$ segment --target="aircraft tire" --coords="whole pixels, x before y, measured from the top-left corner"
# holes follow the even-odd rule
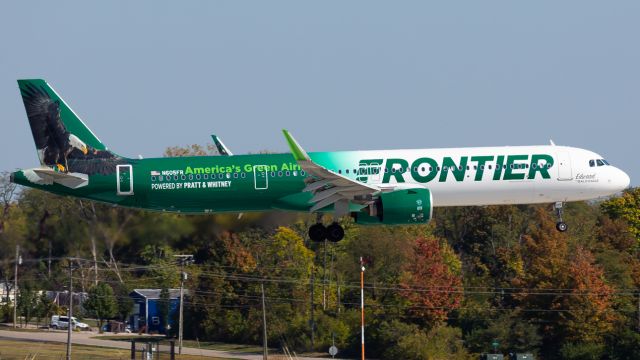
[[[568,225],[564,222],[561,221],[556,224],[556,229],[560,232],[566,232],[568,229]]]
[[[327,237],[327,229],[323,224],[319,223],[318,223],[311,226],[310,227],[308,233],[310,239],[315,242],[320,242],[324,241]]]
[[[337,223],[332,223],[331,225],[327,227],[327,239],[332,242],[337,242],[343,239],[344,237],[344,230],[342,226]]]

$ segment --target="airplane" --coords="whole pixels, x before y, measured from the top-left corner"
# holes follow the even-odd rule
[[[41,166],[16,171],[11,174],[11,182],[54,193],[134,208],[191,214],[280,210],[315,213],[319,220],[309,228],[309,238],[314,241],[341,241],[345,230],[335,221],[327,226],[322,223],[322,214],[332,213],[335,220],[349,215],[359,224],[424,224],[431,220],[433,207],[552,203],[557,213],[557,230],[563,232],[569,229],[562,216],[563,203],[593,199],[618,193],[629,186],[630,178],[625,172],[611,165],[601,156],[591,151],[573,147],[551,145],[364,151],[306,152],[287,130],[282,130],[291,153],[270,154],[233,155],[214,134],[213,138],[222,156],[203,156],[168,158],[128,158],[114,153],[101,142],[45,80],[37,79],[18,81]]]

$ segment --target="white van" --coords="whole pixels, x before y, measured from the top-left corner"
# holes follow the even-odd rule
[[[67,329],[69,324],[68,317],[69,316],[52,315],[51,320],[49,327],[55,329]],[[73,326],[72,329],[89,330],[89,326],[85,323],[79,322],[75,316],[71,318]]]

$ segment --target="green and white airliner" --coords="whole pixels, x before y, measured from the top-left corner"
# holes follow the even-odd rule
[[[11,176],[12,182],[54,193],[142,209],[193,214],[279,210],[333,214],[334,219],[349,215],[362,224],[425,224],[432,218],[432,208],[439,206],[470,206],[512,204],[553,203],[558,212],[558,231],[567,231],[567,226],[562,219],[562,203],[612,195],[628,187],[631,180],[623,171],[611,165],[598,154],[584,149],[554,145],[461,148],[364,151],[306,152],[287,130],[282,131],[292,152],[281,154],[234,155],[214,136],[221,155],[148,159],[126,158],[109,150],[44,80],[18,80],[40,163],[38,167],[16,171]],[[308,230],[313,241],[340,241],[345,233],[337,221],[325,227],[320,221]]]

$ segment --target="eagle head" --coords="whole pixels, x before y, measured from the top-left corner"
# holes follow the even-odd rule
[[[87,155],[88,151],[88,149],[87,145],[76,136],[72,134],[70,134],[68,139],[71,146],[83,152],[83,154]]]

